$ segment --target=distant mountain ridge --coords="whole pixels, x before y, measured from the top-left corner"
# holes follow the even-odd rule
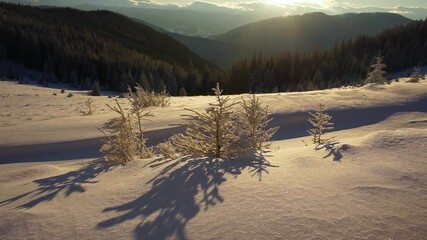
[[[273,18],[249,24],[239,27],[224,34],[213,36],[209,39],[173,33],[139,19],[135,18],[136,21],[140,21],[156,30],[168,35],[187,47],[200,56],[210,62],[224,69],[240,59],[250,57],[261,51],[266,56],[274,56],[279,55],[285,51],[291,51],[296,50],[304,52],[308,52],[316,48],[319,50],[326,50],[331,48],[337,43],[343,40],[347,40],[362,35],[373,35],[396,25],[403,25],[412,21],[397,14],[381,13],[347,14],[330,16],[323,13],[316,12],[297,16],[281,17]],[[296,34],[290,34],[291,31]]]
[[[225,32],[245,24],[260,20],[267,17],[255,15],[251,13],[236,13],[227,11],[223,12],[209,11],[200,11],[199,9],[185,8],[160,9],[156,8],[128,7],[116,7],[92,5],[77,5],[76,8],[83,10],[94,10],[101,9],[119,13],[132,18],[136,18],[157,26],[170,32],[193,36],[199,36],[204,37]],[[282,11],[272,16],[279,16],[284,13]]]
[[[360,35],[374,35],[388,28],[409,23],[411,20],[397,14],[387,13],[371,13],[349,14],[337,15],[331,16],[324,13],[316,12],[293,16],[273,18],[245,25],[232,30],[226,33],[210,37],[214,40],[247,48],[273,55],[286,51],[310,51],[316,48],[323,50],[330,49],[339,41],[356,37]]]

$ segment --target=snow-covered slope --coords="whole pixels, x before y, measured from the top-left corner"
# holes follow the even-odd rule
[[[425,239],[427,229],[427,80],[417,84],[400,82],[389,85],[370,85],[360,88],[338,89],[300,93],[265,94],[259,96],[262,102],[269,105],[273,112],[273,124],[281,127],[269,152],[262,156],[250,156],[230,161],[186,158],[174,161],[159,158],[134,161],[125,166],[106,166],[98,157],[99,134],[94,128],[112,116],[104,105],[114,100],[106,97],[94,97],[97,113],[91,116],[79,116],[76,103],[82,102],[88,97],[76,91],[71,99],[54,89],[20,85],[8,82],[0,82],[1,95],[0,160],[9,163],[0,165],[0,239]],[[147,125],[154,143],[171,133],[170,123],[179,123],[184,106],[202,110],[214,97],[173,97],[171,107],[151,109],[158,118]],[[306,135],[308,111],[313,110],[320,101],[326,103],[338,130],[329,134],[335,141],[315,149]],[[232,96],[237,100],[242,96]]]

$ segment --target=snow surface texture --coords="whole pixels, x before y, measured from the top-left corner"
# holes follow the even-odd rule
[[[57,89],[0,82],[0,239],[424,239],[427,235],[427,80],[417,83],[404,83],[405,78],[390,85],[369,85],[359,88],[337,89],[299,93],[264,94],[259,96],[263,104],[269,105],[273,113],[272,126],[280,126],[271,150],[263,156],[251,156],[226,162],[203,159],[183,159],[171,161],[158,158],[134,161],[125,166],[112,167],[101,163],[99,149],[101,135],[95,128],[114,115],[105,108],[105,103],[112,103],[115,99],[106,97],[94,97],[95,114],[83,117],[77,108],[88,98],[84,93],[75,91],[71,99]],[[148,123],[147,134],[150,144],[156,144],[180,129],[168,124],[182,123],[181,116],[186,106],[200,111],[215,99],[212,95],[196,97],[172,97],[170,107],[149,109],[157,116],[154,121]],[[335,131],[325,135],[336,140],[322,146],[305,145],[310,139],[306,132],[309,127],[307,111],[314,111],[319,102],[324,102],[335,124]],[[232,99],[239,100],[241,96],[232,96]]]

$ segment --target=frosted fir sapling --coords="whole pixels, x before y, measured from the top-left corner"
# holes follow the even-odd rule
[[[180,134],[174,135],[170,140],[183,155],[190,154],[200,157],[206,157],[223,158],[236,157],[240,151],[238,131],[239,127],[236,115],[233,108],[237,103],[229,99],[231,98],[221,96],[222,92],[217,82],[216,88],[213,88],[216,98],[216,102],[210,104],[203,114],[190,109],[185,109],[189,111],[194,115],[184,115],[188,121],[187,128],[184,134]]]
[[[210,103],[208,107],[203,114],[187,108],[193,115],[184,115],[188,121],[187,127],[184,133],[172,136],[165,145],[161,145],[160,152],[165,151],[164,156],[166,157],[172,153],[182,156],[187,155],[192,155],[197,157],[232,158],[240,156],[248,150],[252,150],[257,151],[270,145],[267,143],[278,128],[273,128],[267,129],[267,125],[272,120],[268,118],[268,108],[261,106],[259,99],[254,96],[249,99],[242,99],[242,102],[231,101],[230,97],[223,97],[219,84],[213,89],[216,99],[215,103]],[[238,105],[240,105],[240,111],[236,111]]]
[[[384,68],[388,65],[384,64],[383,59],[384,57],[379,53],[377,57],[373,58],[375,59],[375,63],[370,66],[372,69],[372,71],[368,73],[367,79],[366,79],[365,83],[378,83],[385,84],[387,81],[388,80],[384,77],[386,73],[386,71],[384,71]]]
[[[410,79],[405,82],[412,83],[418,83],[422,77],[421,73],[420,75],[421,68],[420,70],[419,63],[415,68],[414,66],[413,72],[410,76]]]
[[[272,119],[268,117],[269,115],[269,111],[268,106],[262,106],[258,98],[253,94],[252,97],[245,99],[243,97],[240,103],[241,110],[239,116],[240,127],[239,131],[241,135],[241,141],[243,146],[247,149],[256,151],[260,151],[264,148],[268,148],[271,143],[268,143],[272,137],[277,131],[279,127],[267,128],[268,125]]]
[[[325,110],[326,108],[324,103],[320,103],[317,108],[317,110],[315,113],[309,112],[309,115],[312,117],[308,120],[312,126],[313,127],[306,131],[312,136],[312,140],[313,144],[320,144],[325,142],[329,139],[323,139],[322,136],[328,131],[332,130],[334,124],[331,122],[332,118]]]

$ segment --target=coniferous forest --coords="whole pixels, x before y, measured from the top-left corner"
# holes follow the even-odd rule
[[[107,11],[94,11],[88,12],[67,8],[38,8],[4,3],[0,3],[0,63],[0,74],[10,78],[20,78],[11,66],[18,65],[41,73],[39,78],[40,82],[65,82],[82,89],[89,89],[95,84],[100,84],[103,89],[121,91],[126,91],[128,86],[140,85],[146,90],[159,92],[165,90],[172,95],[186,94],[190,95],[207,94],[216,82],[221,82],[228,94],[249,92],[258,93],[284,91],[303,91],[362,84],[365,79],[373,60],[379,53],[384,56],[387,72],[392,72],[427,63],[427,21],[413,21],[407,25],[394,27],[372,37],[364,36],[336,43],[335,47],[327,51],[315,50],[311,52],[286,52],[276,57],[264,57],[262,53],[257,53],[251,58],[238,61],[225,72],[204,60],[171,38],[127,17]]]
[[[0,3],[0,62],[7,60],[25,67],[42,73],[41,81],[54,82],[70,82],[73,86],[85,89],[90,89],[94,82],[99,82],[105,89],[125,91],[128,85],[133,85],[138,83],[148,89],[158,91],[166,90],[173,95],[177,95],[183,88],[189,95],[209,93],[211,88],[220,78],[221,72],[214,66],[205,61],[174,40],[128,18],[121,15],[106,11],[97,11],[87,12],[66,8],[38,8],[4,3]],[[17,75],[10,69],[2,69],[8,75]],[[7,68],[5,63],[2,68]]]
[[[347,85],[354,85],[363,84],[373,60],[379,53],[384,56],[387,72],[393,72],[427,63],[427,20],[414,21],[404,26],[398,26],[387,30],[373,37],[362,36],[336,44],[334,48],[328,51],[298,52],[286,52],[278,57],[263,57],[261,53],[255,55],[250,59],[244,59],[234,64],[228,71],[229,86],[225,88],[234,93],[241,93],[246,92],[263,93],[279,91],[302,91],[322,89]]]

